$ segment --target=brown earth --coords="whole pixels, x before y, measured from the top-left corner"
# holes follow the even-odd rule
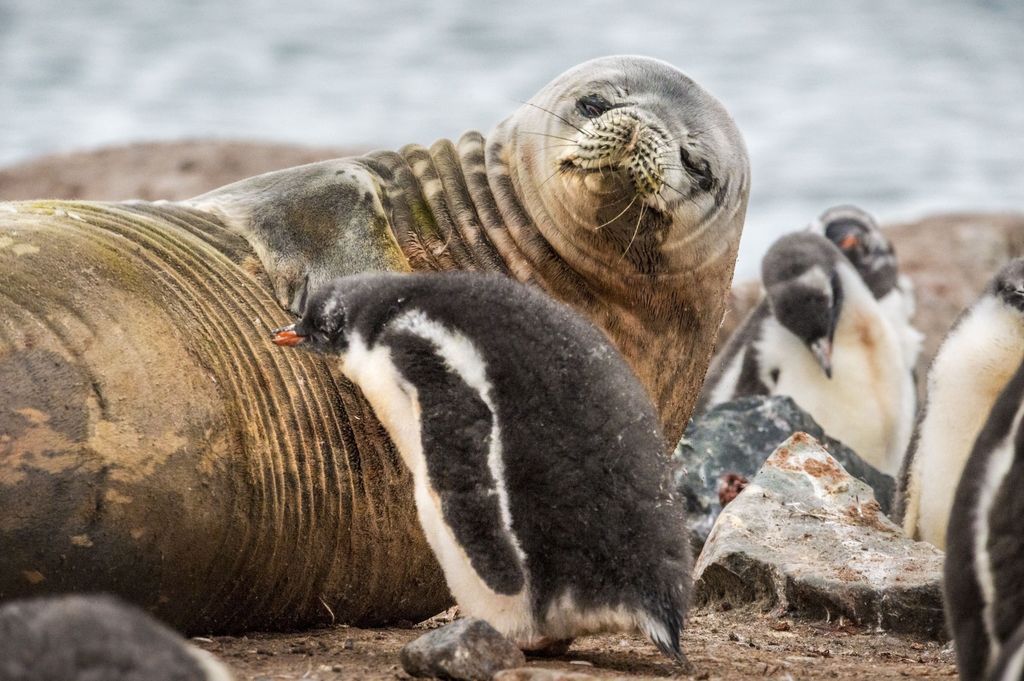
[[[684,636],[684,647],[693,666],[693,674],[685,674],[666,659],[648,641],[635,637],[607,635],[578,640],[565,657],[554,659],[530,658],[527,666],[595,677],[640,679],[673,678],[738,680],[755,679],[950,679],[956,676],[953,652],[936,642],[915,640],[857,628],[845,623],[809,623],[746,610],[723,612],[698,612],[692,616]],[[418,628],[365,629],[338,627],[292,634],[255,634],[245,637],[218,637],[193,641],[219,656],[236,672],[239,681],[276,681],[286,679],[333,681],[343,679],[388,680],[409,679],[399,665],[398,654],[403,645],[425,632]]]

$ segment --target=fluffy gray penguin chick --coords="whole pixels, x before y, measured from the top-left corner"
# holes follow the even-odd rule
[[[108,596],[65,596],[13,601],[0,606],[0,681],[231,681],[233,675],[214,656],[189,644],[182,637],[141,610]]]
[[[362,390],[413,475],[418,515],[427,539],[464,614],[482,618],[525,649],[541,648],[582,635],[611,631],[642,631],[667,655],[683,662],[679,639],[690,590],[691,558],[683,507],[672,491],[665,445],[651,401],[624,360],[600,331],[572,310],[532,288],[498,275],[451,272],[422,274],[366,273],[338,279],[311,295],[299,322],[276,332],[273,341],[339,356],[342,372]]]
[[[944,584],[946,610],[949,628],[955,639],[960,678],[969,681],[985,678],[1020,678],[1024,663],[1024,550],[1024,497],[1019,493],[1024,477],[1024,366],[1023,362],[995,402],[966,462],[955,496],[947,530]],[[1017,295],[1024,309],[1024,291],[1023,287]]]

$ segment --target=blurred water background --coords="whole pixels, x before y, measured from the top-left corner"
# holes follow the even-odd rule
[[[740,274],[754,274],[762,250],[779,234],[801,226],[828,205],[852,200],[888,220],[914,217],[927,212],[964,209],[1024,209],[1024,0],[748,0],[600,2],[434,0],[397,3],[317,0],[289,3],[272,0],[0,0],[0,165],[47,153],[139,140],[214,137],[335,145],[390,147],[454,136],[469,128],[488,130],[559,72],[585,59],[612,53],[641,53],[669,60],[718,96],[733,114],[745,136],[753,165],[753,185],[740,262]]]

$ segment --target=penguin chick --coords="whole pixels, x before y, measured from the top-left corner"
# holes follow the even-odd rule
[[[498,275],[451,272],[422,274],[366,273],[339,279],[311,296],[300,321],[275,333],[274,342],[340,356],[340,370],[362,390],[412,474],[419,521],[463,614],[482,618],[525,649],[537,649],[581,635],[610,631],[642,631],[667,655],[683,662],[679,639],[690,589],[691,556],[682,503],[674,497],[658,417],[641,384],[603,334],[572,310],[529,287]]]
[[[927,541],[940,548],[945,546],[946,530],[957,482],[974,443],[997,398],[1024,357],[1024,262],[1024,258],[1012,261],[999,271],[976,302],[961,314],[939,348],[928,372],[925,404],[900,476],[895,508],[906,534],[912,538]]]
[[[1019,492],[1024,480],[1024,431],[1021,421],[1024,416],[1024,367],[1022,363],[993,406],[967,460],[955,494],[946,537],[947,547],[944,580],[945,600],[948,623],[955,640],[960,678],[968,680],[987,678],[1021,678],[1022,651],[1019,632],[1024,622],[1024,536],[1020,529],[1024,521],[1024,499]],[[1006,677],[1006,672],[1013,668],[1018,671]]]
[[[895,249],[871,214],[855,206],[841,205],[828,208],[810,226],[810,230],[823,235],[837,246],[861,276],[900,339],[906,365],[913,368],[918,360],[924,336],[910,323],[915,311],[914,286],[908,276],[900,275]]]
[[[704,389],[702,408],[749,395],[787,395],[821,424],[825,431],[852,447],[864,460],[883,472],[895,475],[912,429],[915,398],[910,368],[906,366],[898,337],[860,275],[831,242],[819,235],[806,231],[783,236],[768,250],[761,264],[766,297],[754,308],[713,363]]]
[[[75,595],[11,601],[0,607],[0,681],[229,681],[232,673],[212,655],[186,642],[182,637],[141,610],[108,596],[79,596]]]

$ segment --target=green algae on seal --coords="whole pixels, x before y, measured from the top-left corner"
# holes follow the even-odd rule
[[[750,174],[742,140],[722,105],[674,68],[653,59],[614,57],[590,62],[561,75],[487,137],[469,132],[458,141],[313,164],[251,178],[186,202],[110,204],[47,202],[0,204],[0,478],[0,598],[73,590],[118,592],[187,632],[293,627],[337,621],[367,623],[431,615],[449,600],[439,571],[417,527],[407,474],[362,396],[321,358],[273,352],[264,332],[286,322],[305,290],[335,276],[368,269],[421,270],[458,268],[499,271],[539,286],[590,316],[623,352],[654,397],[670,440],[678,437],[698,392],[722,315],[746,205]]]

